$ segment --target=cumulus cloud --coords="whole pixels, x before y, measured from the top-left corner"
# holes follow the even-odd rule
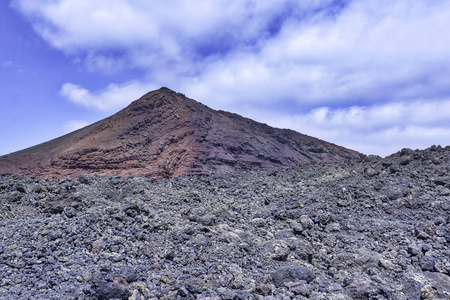
[[[205,97],[215,95],[232,95],[231,99],[260,102],[275,102],[281,99],[295,102],[305,107],[321,105],[353,105],[406,100],[447,95],[449,91],[446,77],[450,70],[450,62],[445,54],[450,52],[450,34],[446,29],[450,24],[450,7],[443,2],[439,5],[423,1],[411,3],[406,1],[391,1],[375,6],[372,1],[354,1],[335,18],[319,21],[313,19],[302,22],[287,22],[277,35],[265,41],[257,52],[236,51],[222,60],[211,63],[195,78],[196,82],[186,82],[187,86],[204,91]]]
[[[450,140],[450,122],[448,115],[450,108],[450,99],[444,99],[440,101],[419,101],[412,103],[400,102],[369,106],[357,106],[341,109],[334,109],[327,107],[320,107],[306,113],[290,115],[274,114],[259,115],[257,111],[250,112],[254,118],[280,128],[290,128],[306,134],[320,138],[368,154],[388,155],[398,151],[403,148],[422,149],[435,144],[447,145]]]
[[[249,0],[243,1],[213,0],[200,0],[195,2],[184,0],[169,0],[161,4],[150,1],[105,0],[91,1],[65,0],[60,1],[46,0],[38,2],[31,0],[14,0],[12,5],[34,20],[34,28],[45,40],[55,47],[69,53],[83,52],[87,49],[102,51],[114,49],[125,49],[126,55],[132,54],[137,48],[141,54],[156,54],[159,59],[180,60],[182,55],[195,56],[199,51],[202,57],[206,53],[222,52],[223,48],[242,44],[246,45],[254,43],[263,35],[270,35],[270,31],[277,28],[276,20],[296,7],[292,0],[272,1],[263,1]]]
[[[144,84],[132,81],[121,85],[111,84],[104,89],[96,92],[92,92],[78,85],[71,83],[67,83],[63,85],[60,91],[60,95],[70,101],[76,104],[97,109],[101,111],[113,111],[124,107],[132,101],[137,99],[149,91],[156,88],[153,84]]]
[[[447,97],[450,93],[450,59],[450,4],[445,0],[391,1],[387,0],[347,1],[325,0],[310,1],[276,0],[263,1],[253,0],[199,0],[194,5],[189,0],[168,0],[161,4],[154,1],[103,0],[93,1],[65,0],[53,1],[13,0],[12,5],[30,19],[37,33],[51,45],[79,61],[90,71],[112,74],[128,69],[139,70],[144,76],[125,83],[113,84],[90,91],[74,83],[66,83],[61,90],[61,96],[75,103],[100,110],[113,110],[121,107],[148,91],[164,85],[179,91],[212,107],[229,110],[260,119],[279,119],[275,123],[358,149],[367,153],[384,153],[401,142],[413,148],[447,138],[450,125],[441,115],[450,112]]]
[[[369,1],[308,1],[307,5],[292,0],[274,1],[217,1],[203,0],[193,5],[189,0],[166,0],[163,5],[148,1],[107,0],[91,1],[68,0],[50,1],[14,0],[14,6],[33,19],[36,31],[53,46],[82,59],[88,70],[112,73],[128,68],[144,69],[148,76],[146,80],[193,92],[206,98],[223,95],[223,102],[275,103],[280,100],[293,102],[308,108],[319,105],[354,105],[432,96],[442,96],[449,92],[447,77],[450,67],[447,57],[450,50],[450,7],[446,1]]]

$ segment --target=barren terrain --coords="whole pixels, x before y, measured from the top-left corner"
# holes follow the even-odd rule
[[[57,177],[72,176],[77,177],[80,173],[91,174],[130,176],[129,175],[167,178],[190,174],[205,174],[215,171],[226,171],[261,170],[296,166],[300,164],[320,161],[329,162],[341,161],[358,158],[357,152],[290,130],[277,129],[232,113],[213,110],[198,102],[166,88],[162,88],[145,95],[114,115],[84,128],[48,142],[4,156],[0,156],[0,173]]]
[[[306,299],[450,299],[450,148],[434,147],[422,151],[405,149],[387,158],[370,156],[348,162],[327,164],[317,163],[270,171],[254,171],[184,176],[171,179],[152,179],[147,177],[87,176],[53,179],[4,175],[0,177],[0,292],[2,299]]]

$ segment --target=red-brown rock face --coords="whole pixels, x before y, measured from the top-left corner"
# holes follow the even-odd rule
[[[166,88],[162,88],[145,95],[115,115],[64,136],[30,148],[0,157],[0,173],[58,177],[67,175],[76,176],[80,173],[129,176],[134,175],[157,177],[173,177],[188,174],[199,174],[214,171],[228,171],[262,169],[272,169],[319,161],[330,162],[341,161],[358,157],[358,153],[290,130],[277,129],[228,112],[212,110],[204,105]]]

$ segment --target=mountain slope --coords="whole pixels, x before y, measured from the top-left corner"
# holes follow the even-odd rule
[[[198,174],[219,171],[270,169],[295,166],[301,164],[320,161],[329,162],[341,161],[358,157],[359,153],[289,130],[274,128],[228,112],[213,110],[202,104],[166,88],[162,88],[145,95],[114,115],[84,128],[48,142],[4,156],[0,157],[0,172],[40,176],[60,176],[69,175],[76,176],[80,173],[129,176],[136,175],[156,177],[173,177],[188,174]]]

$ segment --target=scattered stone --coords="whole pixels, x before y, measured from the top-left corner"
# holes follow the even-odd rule
[[[381,298],[376,296],[383,296],[378,292],[380,292],[379,288],[372,282],[368,280],[359,280],[359,279],[346,286],[347,295],[351,297],[351,299],[359,299],[363,300],[366,299],[378,299]],[[381,293],[383,293],[382,290]]]
[[[255,218],[251,220],[251,223],[254,225],[252,226],[259,227],[264,227],[266,223],[264,219],[262,218]]]
[[[384,268],[388,270],[392,270],[396,269],[395,263],[394,265],[391,261],[384,259],[380,259],[379,261],[379,265]]]
[[[450,276],[447,275],[442,273],[436,272],[424,272],[424,274],[431,282],[431,286],[432,286],[437,290],[450,297]]]
[[[301,280],[305,281],[309,283],[317,277],[312,271],[305,267],[293,265],[282,267],[278,269],[271,274],[273,281],[276,287],[286,286],[286,283]]]
[[[326,228],[326,232],[337,232],[341,231],[341,227],[339,223],[335,222],[328,224]]]
[[[311,229],[313,227],[314,223],[311,219],[311,218],[306,215],[302,215],[301,217],[300,215],[300,222],[303,228],[306,229]]]
[[[227,174],[218,173],[207,176],[186,176],[168,180],[137,177],[80,176],[75,179],[24,178],[19,176],[0,175],[0,294],[2,299],[209,299],[394,299],[450,299],[450,220],[447,213],[450,163],[450,148],[436,148],[433,152],[429,149],[395,154],[385,158],[373,157],[349,164],[316,164],[289,169],[279,169],[274,176],[264,171]],[[439,164],[432,164],[432,157],[439,157]],[[389,171],[392,166],[398,167],[394,174]],[[401,160],[407,158],[409,162],[402,165]]]
[[[373,177],[379,174],[379,171],[377,171],[373,168],[371,167],[369,167],[365,169],[365,174],[370,177]]]
[[[92,284],[94,289],[96,293],[97,298],[101,300],[118,299],[126,300],[132,295],[127,285],[123,283],[114,281],[115,282],[108,282],[101,280],[94,280]]]
[[[290,252],[290,248],[289,247],[284,241],[280,240],[273,240],[275,241],[270,241],[264,244],[263,249],[263,253],[265,256],[270,258],[274,260],[282,261],[286,261],[287,258]]]

